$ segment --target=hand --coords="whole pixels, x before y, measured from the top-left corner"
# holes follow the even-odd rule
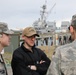
[[[40,63],[41,64],[45,62],[46,61],[41,60]]]
[[[33,70],[37,70],[36,66],[35,65],[31,65],[31,69]]]
[[[32,70],[37,70],[36,66],[34,65],[28,65],[28,67]]]

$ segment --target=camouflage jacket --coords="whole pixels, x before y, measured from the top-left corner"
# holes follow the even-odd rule
[[[0,75],[7,75],[5,65],[4,61],[1,56],[1,53],[0,56]]]
[[[52,57],[52,61],[50,65],[48,70],[47,75],[76,75],[76,41],[75,39],[72,43],[61,46],[57,48],[56,47],[55,53]]]

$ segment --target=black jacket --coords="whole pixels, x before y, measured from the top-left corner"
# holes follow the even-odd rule
[[[50,60],[43,51],[39,49],[34,47],[32,48],[33,52],[30,51],[23,46],[23,45],[22,43],[21,47],[18,48],[14,51],[11,63],[13,74],[14,75],[45,75],[50,64]],[[38,68],[37,69],[36,71],[32,70],[27,66],[30,65],[34,65]],[[39,65],[40,60],[46,61],[44,63],[40,64]]]

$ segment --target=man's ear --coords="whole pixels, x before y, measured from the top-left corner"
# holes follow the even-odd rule
[[[22,37],[23,41],[25,38],[25,36],[23,34]]]
[[[2,39],[2,35],[4,34],[0,34],[0,43]]]
[[[2,34],[0,34],[0,39],[2,36]]]
[[[74,32],[74,29],[71,25],[70,28],[70,32]]]

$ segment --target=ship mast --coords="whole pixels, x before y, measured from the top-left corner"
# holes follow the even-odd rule
[[[42,7],[43,10],[41,12],[41,20],[45,20],[45,16],[46,10],[46,6],[45,3]]]
[[[41,23],[40,23],[42,27],[45,27],[47,25],[46,20],[49,15],[53,9],[55,7],[56,3],[54,4],[50,10],[51,11],[46,12],[47,7],[46,3],[47,5],[47,0],[45,0],[45,4],[42,6],[42,10],[40,12],[41,17],[40,20]]]
[[[46,6],[47,8],[46,3],[48,1],[45,0],[45,4],[42,6],[42,10],[40,12],[41,17],[40,22],[41,22],[41,26],[44,27],[46,23]]]

